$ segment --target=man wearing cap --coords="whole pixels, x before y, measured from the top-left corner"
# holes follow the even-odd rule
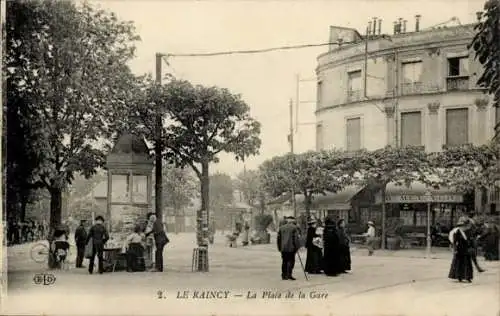
[[[88,244],[89,241],[92,241],[92,255],[90,259],[88,271],[91,275],[93,273],[94,263],[97,254],[98,260],[98,270],[99,274],[102,274],[104,269],[103,264],[103,258],[104,246],[109,239],[109,235],[104,225],[104,218],[101,216],[97,216],[95,219],[96,223],[90,228],[85,244]]]
[[[279,228],[277,238],[277,245],[278,249],[281,253],[282,261],[282,280],[296,280],[292,275],[295,262],[295,256],[300,247],[300,239],[298,227],[294,223],[295,219],[293,216],[289,216],[286,223]]]
[[[373,255],[374,251],[374,244],[376,235],[375,226],[373,222],[372,221],[368,221],[368,227],[369,225],[367,232],[363,234],[366,238],[366,242],[369,253],[369,256]]]
[[[87,237],[87,233],[85,228],[84,225],[86,221],[85,220],[81,220],[79,225],[75,231],[75,242],[77,247],[76,268],[81,268],[83,267],[82,263],[84,258],[84,253]]]

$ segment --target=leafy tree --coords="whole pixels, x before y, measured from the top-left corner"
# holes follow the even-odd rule
[[[193,198],[198,197],[198,182],[196,176],[188,169],[177,168],[171,165],[167,165],[163,167],[163,198],[167,207],[171,207],[176,211],[181,210],[189,205]]]
[[[500,180],[499,176],[500,172],[498,162],[499,148],[497,144],[492,142],[491,144],[478,146],[473,145],[453,146],[446,146],[442,152],[434,154],[432,158],[435,167],[443,185],[452,186],[463,192],[473,192],[477,187],[481,190],[483,194],[486,194],[488,188],[492,187],[496,181]]]
[[[217,173],[210,175],[209,193],[210,199],[210,206],[212,210],[223,209],[227,208],[234,200],[233,191],[234,193],[233,181],[229,175],[224,173],[217,172]]]
[[[350,157],[339,151],[329,151],[315,152],[312,151],[300,154],[287,154],[283,156],[278,156],[264,162],[260,167],[260,171],[264,188],[272,197],[277,197],[287,193],[295,192],[304,195],[304,205],[306,212],[306,217],[310,218],[310,211],[314,194],[325,194],[329,192],[335,193],[343,189],[345,186],[350,184],[352,177],[356,171],[354,164],[355,160],[350,159]]]
[[[500,19],[500,2],[497,0],[487,0],[484,6],[484,10],[481,14],[479,23],[475,27],[476,33],[471,44],[476,54],[476,57],[483,66],[484,70],[478,81],[478,85],[487,89],[488,93],[494,96],[494,104],[496,107],[500,106]]]
[[[260,130],[260,123],[253,119],[249,113],[250,108],[240,97],[223,88],[194,85],[187,81],[173,80],[161,86],[146,80],[141,102],[137,102],[138,106],[131,111],[131,121],[135,130],[151,141],[155,141],[154,124],[153,120],[156,110],[161,109],[168,124],[164,124],[163,135],[165,154],[165,158],[179,167],[190,166],[200,181],[201,207],[197,215],[204,235],[207,238],[210,199],[209,188],[210,183],[209,172],[209,164],[219,162],[218,154],[224,152],[233,154],[236,160],[243,160],[249,156],[257,154],[261,143],[259,138]],[[205,240],[198,239],[198,244],[206,245]]]
[[[260,174],[258,170],[252,170],[245,171],[238,173],[235,183],[236,188],[243,194],[245,200],[249,205],[253,207],[260,208],[261,212],[264,212],[265,208],[265,193],[262,187],[261,178]]]
[[[104,162],[105,148],[95,146],[97,141],[110,138],[116,130],[114,114],[126,105],[128,100],[134,93],[135,80],[126,64],[134,55],[134,41],[138,39],[134,34],[134,27],[130,22],[120,22],[114,14],[95,9],[86,3],[78,7],[71,1],[8,1],[7,6],[7,41],[6,72],[8,81],[16,98],[21,99],[27,113],[23,118],[34,136],[29,144],[39,162],[35,172],[37,184],[47,189],[51,194],[50,223],[53,228],[61,222],[62,191],[73,179],[76,172],[90,178]],[[22,23],[26,23],[19,32],[9,32]]]
[[[26,214],[26,206],[36,197],[34,192],[38,187],[35,183],[35,171],[40,163],[38,156],[31,146],[37,136],[31,127],[32,123],[31,110],[28,106],[29,100],[17,92],[15,82],[6,79],[3,97],[7,100],[3,108],[3,146],[2,155],[6,187],[5,192],[7,212],[10,217],[18,217],[23,221]],[[11,67],[16,63],[20,66],[26,62],[24,50],[16,49],[17,45],[12,45],[12,43],[29,36],[42,30],[41,26],[34,23],[27,23],[27,16],[37,8],[34,2],[10,2],[6,4],[8,11],[19,14],[8,14],[6,25],[9,29],[8,38],[11,44],[7,46],[7,51],[3,61],[3,73],[7,73],[9,62]],[[3,36],[4,41],[8,39]]]
[[[382,247],[385,248],[386,224],[386,188],[388,183],[394,183],[397,185],[403,185],[410,186],[412,182],[420,181],[430,186],[439,186],[438,182],[432,180],[431,175],[433,172],[429,158],[423,147],[412,146],[395,148],[389,146],[371,152],[361,151],[353,155],[353,159],[357,161],[361,179],[361,183],[368,185],[375,185],[380,186],[382,202]]]
[[[475,57],[482,65],[484,70],[477,82],[478,85],[487,89],[487,92],[493,96],[493,104],[496,108],[500,107],[500,2],[497,0],[487,0],[484,6],[484,11],[480,13],[480,19],[475,28],[476,34],[473,39],[471,45],[475,52]],[[498,120],[495,125],[495,133],[497,142],[500,141],[500,123]]]

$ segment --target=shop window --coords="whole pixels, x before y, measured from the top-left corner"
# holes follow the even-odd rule
[[[415,216],[416,223],[414,224],[417,226],[427,226],[427,212],[425,211],[416,211]]]
[[[402,210],[400,212],[400,218],[402,219],[403,223],[403,225],[408,226],[413,226],[414,224],[414,211]]]

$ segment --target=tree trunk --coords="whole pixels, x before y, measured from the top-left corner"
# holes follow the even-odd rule
[[[387,184],[384,184],[381,190],[382,206],[382,218],[381,241],[381,248],[384,249],[385,249],[386,239],[385,241],[386,231],[386,188]]]
[[[21,202],[20,217],[21,222],[24,222],[26,219],[26,214],[27,202],[27,198],[24,196],[23,196],[20,202]]]
[[[208,235],[209,203],[209,166],[208,162],[203,162],[201,165],[202,173],[200,181],[201,197],[201,207],[198,213],[198,220],[201,230],[201,235],[198,239],[198,246],[208,246]]]
[[[50,203],[50,229],[54,229],[61,224],[62,220],[62,189],[58,188],[50,188],[49,191],[51,196]]]
[[[50,188],[49,191],[51,196],[50,203],[50,217],[49,222],[50,224],[48,238],[50,243],[53,239],[55,230],[61,223],[62,219],[62,189],[58,188]],[[54,260],[49,251],[48,261],[48,265],[49,269],[55,268],[55,264]]]

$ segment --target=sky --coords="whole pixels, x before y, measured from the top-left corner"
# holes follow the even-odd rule
[[[402,0],[372,1],[352,0],[348,1],[286,0],[277,1],[255,0],[210,1],[180,0],[101,0],[91,2],[101,8],[115,12],[120,19],[134,22],[137,33],[142,39],[137,44],[136,58],[129,65],[136,74],[154,73],[156,52],[168,54],[199,53],[268,48],[292,45],[328,43],[330,25],[355,28],[362,33],[371,17],[382,18],[382,33],[392,33],[392,22],[400,18],[408,20],[407,31],[413,31],[416,13],[422,16],[420,26],[424,29],[447,21],[456,16],[462,24],[475,22],[475,12],[483,8],[484,0],[446,0],[420,1]],[[228,88],[233,93],[240,94],[251,109],[251,115],[262,123],[260,155],[248,158],[244,163],[236,162],[230,154],[220,154],[220,163],[211,165],[211,172],[224,172],[233,176],[244,169],[256,169],[265,160],[290,151],[287,135],[289,131],[289,101],[294,100],[294,126],[299,127],[294,135],[295,152],[313,150],[315,146],[315,98],[316,92],[315,71],[318,55],[325,52],[328,47],[315,47],[261,54],[208,57],[172,57],[168,59],[170,66],[163,64],[163,73],[169,72],[178,78],[198,84]],[[301,102],[296,113],[297,75],[302,80],[299,85],[299,98]]]

